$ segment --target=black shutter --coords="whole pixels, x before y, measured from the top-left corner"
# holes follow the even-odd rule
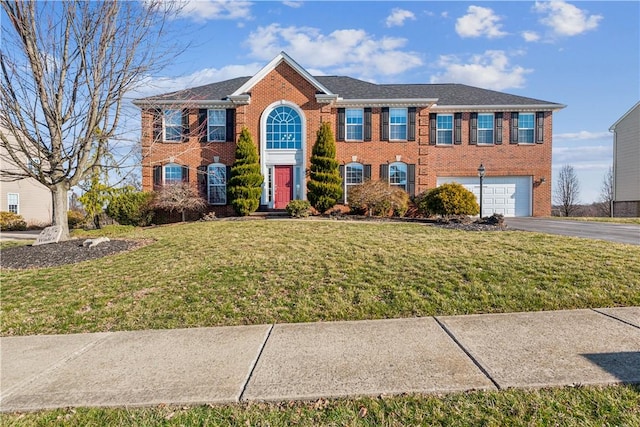
[[[163,113],[161,109],[156,109],[152,111],[153,117],[152,121],[153,129],[153,142],[159,142],[163,140]]]
[[[536,112],[536,143],[541,144],[544,142],[544,112]]]
[[[381,164],[380,167],[380,180],[388,181],[388,173],[389,165],[387,164]]]
[[[477,143],[477,137],[478,133],[477,129],[478,113],[473,111],[470,115],[469,128],[470,126],[470,135],[469,144],[474,145],[478,144]]]
[[[454,116],[454,145],[458,145],[462,144],[462,113],[455,113]]]
[[[345,126],[346,128],[345,119],[345,108],[338,108],[337,111],[337,117],[338,121],[337,126],[337,141],[345,141]]]
[[[182,112],[182,141],[188,141],[190,133],[189,113],[189,109],[183,109]]]
[[[415,164],[408,164],[407,167],[407,192],[412,198],[415,194]]]
[[[231,177],[231,172],[232,166],[226,166],[225,173],[225,187],[227,195],[225,199],[225,204],[228,205],[229,203],[229,188],[228,184]]]
[[[346,200],[345,198],[346,196],[344,189],[345,189],[345,165],[339,165],[339,172],[341,179],[341,184],[342,190],[343,188],[342,195],[340,201],[341,204],[345,204]]]
[[[189,167],[185,165],[183,165],[182,168],[182,181],[186,183],[190,182],[189,181]]]
[[[198,130],[200,142],[204,143],[208,141],[208,109],[198,109]]]
[[[380,133],[380,139],[383,141],[388,141],[389,139],[389,108],[384,106],[381,110]]]
[[[410,141],[415,141],[416,139],[416,107],[412,107],[408,108],[408,119],[407,140]]]
[[[430,134],[429,143],[431,145],[436,145],[436,133],[437,129],[436,126],[437,126],[436,122],[437,114],[433,113],[430,113],[429,118],[429,136]]]
[[[208,200],[208,190],[207,185],[208,181],[207,172],[207,165],[202,165],[197,167],[197,177],[198,189],[200,196]]]
[[[154,165],[153,168],[153,187],[154,191],[156,191],[162,187],[162,166],[160,165]]]
[[[510,121],[511,119],[511,126],[510,143],[513,144],[517,144],[518,142],[518,114],[517,112],[513,112],[512,111]]]
[[[226,109],[226,142],[235,142],[235,109]]]
[[[369,164],[365,164],[364,167],[363,180],[366,181],[370,180],[371,178],[371,165]]]
[[[502,144],[503,122],[503,113],[501,112],[497,112],[499,113],[495,113],[494,130],[495,137],[494,137],[496,146],[497,145],[501,145]]]
[[[365,108],[364,111],[364,141],[371,141],[372,139],[372,109],[370,108]]]

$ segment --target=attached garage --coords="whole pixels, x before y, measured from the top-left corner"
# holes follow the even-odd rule
[[[495,213],[504,215],[505,217],[528,216],[532,216],[532,180],[531,176],[506,176],[504,177],[485,177],[483,180],[483,208],[482,217],[489,216]],[[480,190],[479,177],[437,177],[437,186],[447,183],[456,182],[462,185],[473,193],[479,202]]]

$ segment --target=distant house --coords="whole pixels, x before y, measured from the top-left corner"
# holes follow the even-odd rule
[[[617,217],[640,217],[640,102],[638,102],[608,129],[614,134],[613,153],[613,170],[614,182],[613,215]]]
[[[290,200],[306,198],[306,186],[312,148],[322,121],[330,123],[336,139],[337,153],[345,194],[353,187],[369,179],[386,181],[413,196],[447,182],[457,181],[479,195],[478,167],[483,164],[486,169],[483,188],[483,216],[499,213],[508,216],[548,216],[551,212],[551,163],[553,112],[565,107],[561,104],[458,84],[375,84],[344,76],[312,76],[283,51],[256,74],[133,101],[141,109],[143,165],[142,170],[143,189],[152,190],[173,182],[190,182],[207,201],[210,210],[223,215],[232,213],[226,198],[226,184],[234,158],[235,142],[243,126],[248,128],[259,153],[264,182],[261,203],[261,209],[284,209]]]
[[[52,203],[52,198],[50,190],[33,178],[27,178],[17,179],[6,176],[6,172],[10,172],[14,171],[18,172],[21,171],[11,159],[5,147],[0,145],[0,173],[0,193],[0,211],[8,211],[21,215],[28,225],[39,226],[51,225],[52,219],[53,208]],[[4,129],[0,129],[8,138],[10,142],[15,139]]]

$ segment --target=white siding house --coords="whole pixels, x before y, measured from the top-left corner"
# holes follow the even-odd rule
[[[614,192],[613,213],[615,217],[640,217],[640,101],[608,129],[614,134],[613,157]]]

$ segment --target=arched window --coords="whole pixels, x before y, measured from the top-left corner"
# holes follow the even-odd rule
[[[207,166],[207,174],[208,178],[207,182],[208,192],[208,203],[212,205],[226,205],[226,184],[227,186],[226,168],[225,164],[215,163]]]
[[[394,162],[389,165],[389,184],[392,186],[396,186],[403,189],[403,190],[407,191],[407,164],[402,162]]]
[[[345,190],[344,200],[348,202],[348,197],[349,189],[354,186],[361,185],[364,181],[364,166],[359,163],[353,162],[345,165],[345,176],[344,174],[345,187],[344,192]]]
[[[300,115],[292,108],[287,106],[279,106],[272,110],[267,119],[266,124],[266,149],[301,149],[302,133],[302,124]]]
[[[173,184],[178,183],[183,181],[183,168],[181,165],[174,163],[169,163],[164,166],[164,184]]]

